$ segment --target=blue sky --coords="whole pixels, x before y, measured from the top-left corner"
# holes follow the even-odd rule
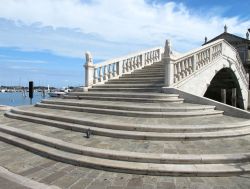
[[[0,85],[27,85],[29,80],[33,80],[36,85],[47,85],[61,87],[69,85],[78,86],[84,84],[84,72],[83,65],[85,61],[84,52],[88,51],[92,52],[95,63],[132,52],[157,46],[163,46],[166,39],[170,39],[175,50],[180,52],[184,52],[199,46],[203,43],[205,35],[209,39],[223,32],[223,26],[227,23],[229,32],[244,37],[248,28],[250,28],[250,0],[229,0],[225,1],[219,0],[178,0],[174,1],[154,0],[35,0],[0,0]]]

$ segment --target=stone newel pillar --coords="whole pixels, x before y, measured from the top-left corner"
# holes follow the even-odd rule
[[[93,60],[92,56],[90,52],[86,52],[85,54],[86,60],[86,62],[84,66],[85,68],[85,88],[91,87],[93,85],[94,77],[94,67]]]
[[[165,65],[165,86],[167,87],[171,86],[174,82],[174,64],[172,63],[175,63],[171,60],[170,55],[172,53],[171,50],[171,45],[169,40],[166,40],[165,47],[163,55],[162,60]]]

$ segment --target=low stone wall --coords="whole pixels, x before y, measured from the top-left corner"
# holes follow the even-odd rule
[[[217,106],[215,107],[217,108],[215,109],[224,111],[224,114],[230,116],[238,117],[243,118],[250,119],[250,113],[247,111],[231,106],[220,102],[203,97],[197,96],[183,91],[175,88],[165,87],[163,87],[161,92],[175,94],[179,94],[179,97],[184,99],[186,101],[184,102],[192,103]]]

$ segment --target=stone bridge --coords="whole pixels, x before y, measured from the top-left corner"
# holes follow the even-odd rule
[[[66,94],[61,98],[46,99],[34,106],[16,107],[5,113],[5,117],[0,118],[0,140],[25,149],[54,160],[77,166],[89,167],[88,172],[93,173],[90,169],[95,169],[125,173],[132,178],[131,174],[186,176],[226,176],[250,173],[250,113],[242,109],[247,107],[248,76],[245,72],[236,50],[224,40],[219,40],[182,55],[172,52],[169,41],[166,41],[165,48],[155,48],[139,52],[93,65],[93,58],[89,52],[86,53],[86,67],[85,91],[73,91]],[[38,169],[33,167],[29,172]],[[102,176],[107,174],[103,171]],[[18,164],[14,163],[14,168]]]
[[[172,52],[169,40],[167,40],[164,48],[159,47],[139,52],[122,57],[106,61],[99,64],[94,64],[90,53],[86,53],[85,76],[85,91],[93,87],[104,83],[112,79],[117,79],[122,76],[143,68],[143,67],[151,65],[157,62],[161,62],[165,65],[158,73],[164,73],[164,83],[162,92],[166,92],[171,88],[177,89],[196,96],[205,97],[231,105],[243,109],[247,109],[248,103],[248,91],[249,77],[243,66],[238,53],[234,47],[230,45],[227,41],[221,39],[184,54],[177,54]],[[157,76],[158,72],[155,72],[155,76]]]

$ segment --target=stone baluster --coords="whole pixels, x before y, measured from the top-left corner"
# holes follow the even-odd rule
[[[147,57],[147,53],[144,53],[145,66],[146,64],[147,66],[147,61],[148,61]]]
[[[116,77],[117,75],[117,70],[116,65],[118,64],[114,63],[113,66],[113,77]]]
[[[85,55],[86,61],[84,66],[85,68],[85,87],[87,91],[87,88],[92,86],[94,83],[94,67],[93,60],[92,56],[90,52],[86,52]]]
[[[189,64],[188,63],[189,59],[187,58],[185,61],[185,75],[188,76],[189,74]]]
[[[117,75],[121,75],[123,73],[122,69],[123,71],[122,62],[124,61],[118,61],[120,62],[116,62],[116,73]]]
[[[152,51],[153,57],[153,61],[154,63],[156,59],[155,52],[155,51]]]
[[[154,51],[152,51],[150,52],[151,56],[151,63],[154,62]]]
[[[141,54],[140,57],[141,63],[141,67],[144,67],[145,65],[145,54]]]
[[[137,67],[137,65],[135,57],[132,57],[133,67],[133,69],[134,71]]]
[[[108,80],[108,72],[107,65],[105,65],[104,68],[104,79],[105,81]]]
[[[100,66],[99,69],[99,81],[102,82],[103,80],[103,73],[102,66]]]
[[[126,59],[126,72],[129,72],[129,59]]]
[[[122,63],[123,71],[121,72],[125,73],[126,71],[126,60],[123,60]]]
[[[203,67],[205,63],[204,60],[205,60],[204,56],[204,52],[205,51],[201,52],[200,56],[201,54],[201,66],[199,67]]]
[[[181,77],[184,78],[185,76],[185,71],[184,60],[182,60],[181,63]]]
[[[192,61],[192,57],[190,57],[189,60],[188,65],[189,63],[189,73],[190,75],[193,71],[192,66],[193,68]]]
[[[195,72],[197,68],[197,56],[195,53],[192,58],[192,72]]]
[[[110,80],[112,77],[112,64],[107,65],[109,66],[109,76],[108,74]]]
[[[177,70],[177,64],[175,62],[174,67],[174,83],[178,82],[178,76],[177,73],[178,75]]]
[[[94,84],[98,83],[98,68],[95,68],[94,71]]]

